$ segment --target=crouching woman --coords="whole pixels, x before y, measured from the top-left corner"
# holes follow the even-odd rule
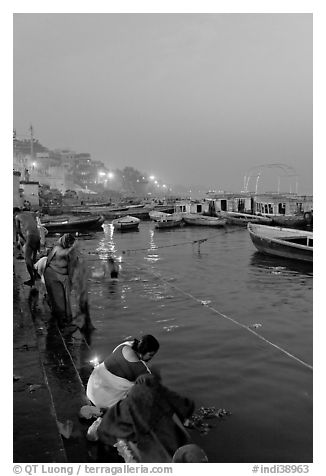
[[[159,349],[159,342],[151,335],[144,335],[140,340],[136,339],[119,344],[107,358],[102,363],[95,367],[89,378],[87,385],[87,396],[94,405],[101,408],[107,408],[111,407],[120,400],[125,397],[139,375],[151,373],[147,363],[152,359]]]

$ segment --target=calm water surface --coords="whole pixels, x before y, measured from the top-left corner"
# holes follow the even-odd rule
[[[312,462],[312,370],[308,367],[313,365],[312,330],[313,283],[311,266],[276,258],[269,258],[256,253],[246,229],[229,228],[216,230],[203,227],[187,227],[169,230],[155,230],[152,222],[141,222],[139,232],[116,233],[110,224],[104,224],[104,233],[98,233],[89,239],[79,239],[79,247],[87,258],[93,274],[90,284],[90,302],[92,319],[96,328],[91,341],[91,353],[102,359],[119,343],[127,337],[148,333],[155,335],[162,345],[152,363],[159,367],[165,384],[175,390],[194,399],[197,406],[213,406],[231,411],[232,415],[221,421],[205,437],[192,430],[193,439],[207,452],[210,462]],[[119,280],[115,282],[97,277],[109,252],[122,259]],[[249,332],[248,328],[266,339]]]

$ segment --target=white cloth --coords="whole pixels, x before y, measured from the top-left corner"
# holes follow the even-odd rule
[[[115,375],[108,371],[103,362],[97,366],[94,369],[88,380],[86,394],[93,404],[101,408],[109,408],[125,397],[130,388],[135,384],[124,378]]]
[[[46,238],[45,238],[48,233],[48,230],[42,225],[39,217],[36,218],[37,224],[37,225],[40,235],[40,242],[41,246],[45,246],[45,242]]]
[[[44,273],[47,261],[47,256],[41,258],[35,263],[34,268],[38,271],[36,272],[40,275],[42,283],[45,284],[44,275]]]

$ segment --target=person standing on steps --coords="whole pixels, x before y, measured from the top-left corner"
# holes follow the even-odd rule
[[[73,276],[78,262],[78,258],[75,246],[75,240],[74,236],[68,233],[61,236],[48,255],[44,272],[44,279],[50,305],[53,316],[56,320],[59,328],[66,328],[72,325],[73,320],[70,300],[71,296],[72,282]]]
[[[37,253],[40,249],[40,235],[35,215],[34,213],[26,210],[21,211],[17,208],[15,208],[14,213],[16,233],[16,244],[21,246],[23,249],[25,262],[26,264],[27,270],[30,276],[30,280],[24,282],[25,285],[34,286],[36,277],[36,272],[34,268],[34,265],[36,261]]]

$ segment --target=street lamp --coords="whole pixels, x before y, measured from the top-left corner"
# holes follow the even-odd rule
[[[105,178],[106,174],[104,171],[99,171],[98,173],[98,177],[97,182],[98,184],[106,182],[105,181],[104,176]],[[95,182],[96,184],[96,180],[95,178]]]

